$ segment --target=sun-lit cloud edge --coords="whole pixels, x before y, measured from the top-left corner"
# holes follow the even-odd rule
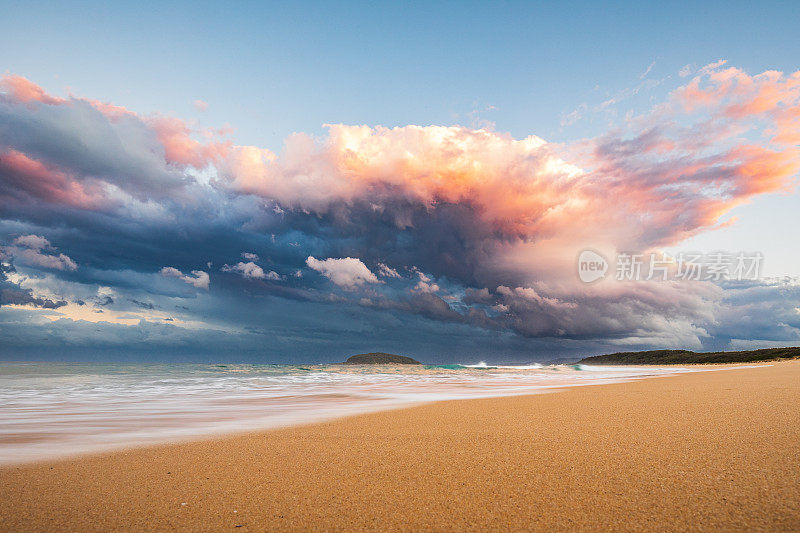
[[[720,62],[704,67],[651,111],[629,119],[623,128],[560,147],[533,135],[520,140],[493,130],[446,126],[373,127],[332,124],[323,139],[300,133],[290,136],[279,153],[260,147],[235,145],[227,131],[193,130],[182,120],[157,114],[142,116],[116,105],[73,96],[55,97],[21,76],[6,76],[0,85],[0,197],[4,205],[26,205],[36,213],[66,209],[144,224],[170,224],[176,205],[198,217],[214,217],[257,199],[263,203],[230,230],[261,227],[287,239],[299,232],[339,250],[299,250],[294,263],[269,268],[231,256],[212,269],[201,248],[191,265],[180,266],[166,258],[150,271],[201,290],[237,274],[248,290],[283,291],[284,296],[355,303],[366,307],[421,314],[435,320],[464,322],[478,327],[508,329],[527,336],[611,337],[620,342],[663,342],[670,336],[683,343],[710,335],[703,325],[715,323],[724,294],[715,286],[631,284],[581,286],[571,269],[575,252],[588,245],[610,254],[622,249],[655,250],[719,226],[724,215],[757,195],[793,189],[798,171],[798,75],[770,71],[754,76]],[[5,251],[21,267],[35,268],[37,250],[13,245],[22,235],[8,235]],[[65,252],[61,270],[80,270],[71,250]],[[64,141],[83,145],[84,152],[64,157]],[[335,271],[349,259],[356,270]],[[399,254],[390,249],[398,241],[406,244]],[[394,272],[379,280],[375,272]]]

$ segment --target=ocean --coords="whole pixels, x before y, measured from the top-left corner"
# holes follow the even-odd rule
[[[582,365],[489,366],[484,363],[469,365],[371,365],[149,364],[0,362],[0,463],[9,464],[133,446],[308,423],[343,416],[436,401],[494,397],[550,392],[569,387],[610,383],[702,370],[702,367],[594,367]]]

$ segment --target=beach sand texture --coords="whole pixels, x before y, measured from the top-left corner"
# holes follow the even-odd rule
[[[727,369],[610,385],[579,387],[552,394],[446,402],[346,418],[318,424],[196,442],[165,445],[0,469],[0,522],[2,530],[219,530],[241,526],[240,530],[527,530],[534,529],[717,530],[800,530],[800,362],[792,361],[761,368]]]

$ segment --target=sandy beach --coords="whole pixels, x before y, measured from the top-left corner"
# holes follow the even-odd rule
[[[800,518],[800,362],[779,362],[763,368],[724,369],[609,385],[579,387],[557,393],[494,399],[454,401],[351,417],[318,424],[195,442],[164,445],[0,469],[0,522],[2,530],[215,530],[240,527],[244,530],[397,530],[598,529],[798,530]]]

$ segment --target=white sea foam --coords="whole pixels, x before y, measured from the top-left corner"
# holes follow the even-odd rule
[[[701,368],[663,367],[606,367],[550,365],[492,366],[483,362],[473,365],[413,366],[366,366],[336,365],[314,366],[269,365],[155,365],[32,363],[0,363],[0,463],[20,462],[86,452],[216,434],[257,430],[433,401],[491,397],[537,393],[573,386],[607,383],[692,371]]]

